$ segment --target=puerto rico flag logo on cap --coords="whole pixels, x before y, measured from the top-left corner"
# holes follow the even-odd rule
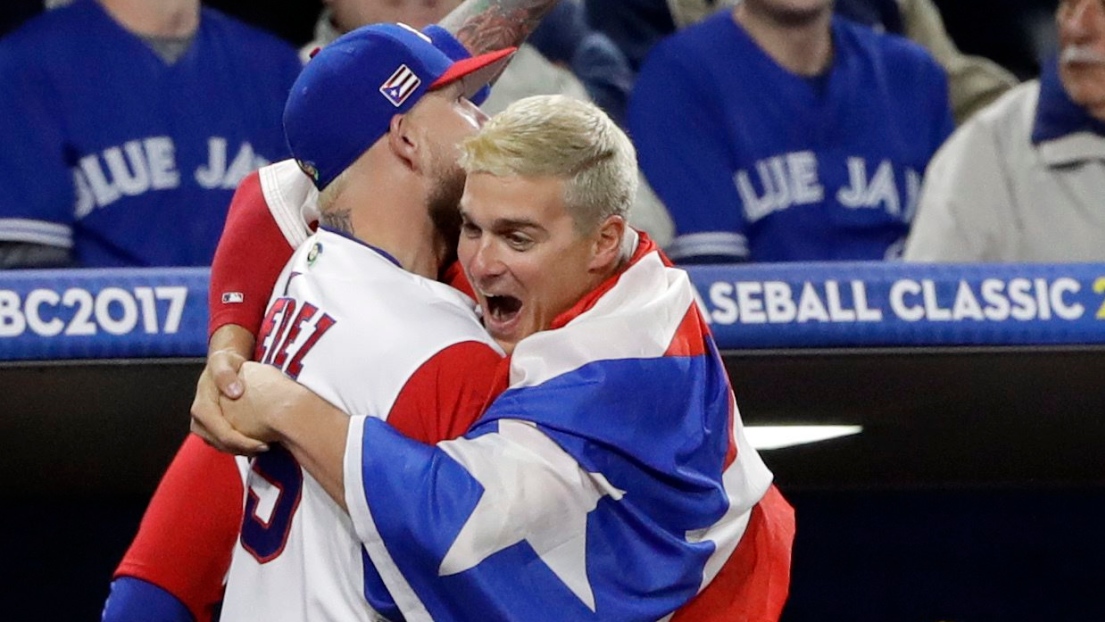
[[[411,70],[404,64],[398,68],[384,84],[380,87],[380,91],[394,106],[398,107],[402,105],[421,83],[421,79]]]

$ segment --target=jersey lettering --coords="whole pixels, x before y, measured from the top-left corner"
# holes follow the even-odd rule
[[[259,337],[254,355],[254,360],[261,362],[266,362],[267,353],[271,350],[272,343],[276,336],[275,328],[278,322],[282,322],[285,311],[289,304],[295,304],[290,298],[280,298],[272,303],[263,320],[258,333]]]
[[[837,200],[847,208],[882,208],[897,220],[910,221],[903,219],[903,214],[911,216],[915,209],[914,178],[919,178],[918,174],[909,168],[905,169],[906,194],[904,211],[898,180],[895,175],[892,162],[888,160],[881,161],[873,177],[868,179],[868,162],[863,158],[851,157],[846,160],[849,176],[849,186],[838,190]]]
[[[308,303],[304,303],[297,317],[291,324],[280,343],[279,347],[274,348],[275,355],[272,358],[271,364],[283,370],[288,358],[290,345],[294,344],[300,333],[305,322],[309,322],[318,309],[315,306]],[[294,310],[294,302],[292,307]]]
[[[819,176],[819,160],[813,151],[800,151],[757,160],[753,170],[739,169],[734,175],[734,181],[741,199],[747,222],[753,223],[773,213],[782,211],[794,206],[818,204],[824,200],[824,189]],[[890,160],[880,161],[873,175],[869,177],[868,161],[861,157],[848,157],[847,162],[848,186],[840,188],[836,194],[836,200],[845,207],[855,209],[882,209],[896,220],[910,222],[915,211],[920,183],[920,174],[910,168],[904,168],[904,179],[899,179]],[[900,190],[904,182],[904,197]]]
[[[176,148],[171,136],[154,136],[148,138],[133,140],[84,156],[73,169],[76,198],[75,213],[77,220],[86,217],[96,208],[103,208],[124,197],[138,196],[152,191],[178,188],[181,184],[181,175],[176,163]],[[208,162],[196,168],[193,177],[203,189],[234,189],[247,174],[270,163],[256,152],[248,141],[241,143],[233,160],[228,163],[228,140],[214,135],[208,139]]]
[[[305,341],[302,346],[298,347],[287,367],[284,371],[290,378],[297,379],[302,370],[303,364],[303,359],[316,344],[323,334],[331,328],[336,322],[333,318],[323,313],[316,322],[314,329],[310,335]]]
[[[781,211],[795,205],[804,205],[822,202],[824,190],[819,181],[817,172],[818,162],[815,154],[811,151],[803,151],[768,158],[758,161],[755,166],[760,186],[763,190],[763,194],[759,195],[748,171],[739,170],[734,177],[749,222],[754,222],[773,212]]]
[[[222,137],[215,136],[208,139],[208,160],[206,164],[197,168],[194,173],[194,178],[201,187],[208,189],[235,189],[243,178],[252,171],[269,164],[266,159],[256,154],[250,142],[243,142],[232,162],[228,165],[228,141]]]
[[[319,340],[337,321],[325,313],[321,313],[315,305],[305,302],[297,307],[295,299],[281,297],[273,303],[262,324],[256,360],[277,367],[292,379],[297,379],[303,368],[303,360],[315,346]]]

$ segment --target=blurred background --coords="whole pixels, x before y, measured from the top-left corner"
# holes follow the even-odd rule
[[[1056,0],[938,0],[934,3],[939,7],[950,35],[964,52],[986,56],[1007,68],[1023,79],[1038,73],[1039,59],[1055,46],[1053,19]],[[210,0],[204,3],[267,29],[296,45],[303,45],[312,39],[315,21],[322,7],[320,0]],[[43,0],[5,0],[0,6],[0,34],[12,29],[24,20],[42,10]]]

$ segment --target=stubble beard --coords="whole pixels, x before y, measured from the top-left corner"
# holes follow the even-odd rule
[[[450,166],[443,166],[427,199],[427,209],[435,231],[436,245],[439,249],[440,266],[444,268],[456,261],[461,224],[459,205],[464,189],[466,175],[460,167],[454,163]]]

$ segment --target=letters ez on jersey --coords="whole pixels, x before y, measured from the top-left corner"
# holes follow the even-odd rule
[[[255,357],[257,361],[277,367],[292,379],[297,379],[302,370],[303,360],[320,339],[336,322],[331,316],[322,312],[314,305],[287,297],[280,297],[272,303],[262,324],[260,332],[261,337]]]

